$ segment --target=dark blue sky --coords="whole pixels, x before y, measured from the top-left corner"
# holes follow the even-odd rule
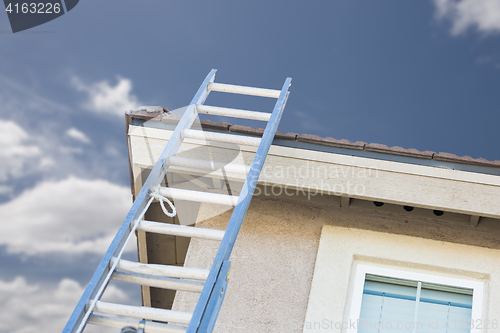
[[[6,13],[0,11],[0,145],[0,220],[13,226],[0,240],[0,290],[23,289],[36,285],[45,287],[22,297],[36,303],[43,290],[72,290],[73,298],[79,296],[78,285],[61,283],[65,277],[85,286],[104,250],[97,246],[95,252],[85,248],[71,252],[66,238],[36,236],[31,216],[46,218],[56,235],[82,206],[90,219],[99,216],[86,201],[100,202],[105,206],[121,197],[110,220],[115,223],[104,229],[66,229],[75,244],[84,239],[97,239],[120,224],[130,200],[123,111],[137,105],[161,105],[171,110],[187,105],[211,68],[218,69],[216,81],[220,82],[280,89],[286,77],[293,77],[290,97],[279,130],[404,147],[500,160],[500,132],[497,128],[500,120],[500,1],[473,0],[478,11],[468,12],[459,5],[472,0],[459,0],[247,1],[84,0],[68,13],[55,20],[24,32],[12,34]],[[273,101],[231,97],[224,100],[214,93],[206,104],[271,111]],[[22,318],[16,329],[44,327],[58,330],[66,314],[48,323],[37,317],[26,319],[20,313],[3,311],[11,318]],[[76,187],[82,193],[78,200],[63,202]],[[59,206],[50,201],[39,203],[51,195],[60,199]],[[72,309],[74,299],[65,306]],[[101,193],[116,193],[107,198]]]
[[[493,28],[490,33],[478,32],[473,26],[456,37],[450,33],[452,23],[447,19],[436,20],[436,7],[432,1],[254,1],[250,2],[218,1],[205,2],[149,1],[87,1],[82,2],[71,12],[56,20],[23,33],[13,34],[3,33],[0,38],[0,73],[50,99],[74,108],[81,97],[68,85],[69,77],[75,75],[87,82],[107,80],[112,84],[118,74],[133,81],[133,93],[145,104],[159,104],[171,109],[187,104],[210,68],[218,68],[218,81],[279,88],[287,75],[293,78],[292,93],[280,130],[380,143],[424,150],[442,151],[497,160],[499,151],[493,143],[499,139],[495,126],[500,118],[500,95],[498,91],[500,80],[500,37]],[[89,129],[96,125],[95,120],[77,116],[75,112],[69,116],[87,124]],[[6,15],[2,14],[1,31],[9,31]]]

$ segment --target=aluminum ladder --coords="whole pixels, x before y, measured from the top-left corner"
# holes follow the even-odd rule
[[[287,78],[281,90],[275,90],[224,84],[214,82],[216,71],[214,68],[207,76],[181,118],[167,144],[134,202],[130,210],[99,265],[65,327],[63,333],[82,332],[87,323],[119,328],[130,326],[136,328],[138,332],[153,333],[182,332],[212,332],[225,294],[229,276],[230,264],[229,258],[255,189],[260,174],[280,121],[288,96],[292,78]],[[184,138],[203,139],[258,147],[251,166],[229,165],[225,167],[248,171],[247,177],[239,196],[192,191],[163,187],[159,187],[169,166],[186,166],[209,169],[215,166],[210,161],[192,160],[175,156]],[[194,268],[163,265],[138,263],[120,259],[126,244],[136,230],[188,237],[196,237],[217,240],[221,242],[210,270]],[[144,215],[153,200],[152,194],[154,190],[167,197],[182,197],[193,201],[233,205],[234,209],[225,231],[147,221],[143,220]],[[201,292],[195,310],[191,313],[140,306],[134,306],[102,302],[100,299],[110,279],[175,290]],[[220,133],[208,133],[191,129],[198,113],[268,121],[262,138]],[[277,98],[273,113],[267,113],[209,106],[203,105],[210,91],[215,91],[256,96]]]

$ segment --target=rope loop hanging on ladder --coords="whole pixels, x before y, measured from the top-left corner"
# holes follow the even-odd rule
[[[154,198],[158,200],[163,211],[168,217],[172,217],[176,216],[176,209],[170,200],[159,193],[159,189],[154,189],[156,190],[152,191],[150,195]],[[168,203],[172,211],[171,213],[167,210],[164,204],[164,202]]]

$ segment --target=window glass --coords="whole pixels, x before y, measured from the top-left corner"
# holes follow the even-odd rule
[[[439,333],[470,332],[469,325],[472,313],[472,290],[468,289],[427,283],[419,281],[404,280],[381,276],[367,274],[364,284],[358,332],[426,332]]]

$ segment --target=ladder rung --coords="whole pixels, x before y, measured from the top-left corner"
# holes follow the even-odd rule
[[[204,284],[203,282],[176,279],[164,277],[142,275],[142,274],[115,271],[112,275],[113,280],[125,282],[132,283],[164,289],[185,291],[192,292],[201,292]]]
[[[186,279],[201,280],[203,281],[207,279],[209,273],[208,269],[191,268],[187,267],[165,265],[153,264],[147,264],[134,262],[126,260],[120,259],[117,264],[115,268],[135,273],[156,276],[161,276],[175,278]],[[113,264],[116,260],[118,259],[113,259]]]
[[[207,203],[215,204],[232,206],[236,206],[238,200],[238,196],[227,195],[214,193],[188,190],[174,188],[164,187],[160,187],[160,194],[166,197],[171,198],[175,200],[186,200]]]
[[[256,137],[237,135],[221,133],[209,132],[187,129],[182,131],[182,137],[185,138],[200,140],[221,142],[228,143],[239,144],[249,146],[259,146],[261,139]]]
[[[137,328],[139,327],[140,321],[136,319],[121,318],[117,318],[100,315],[93,314],[89,316],[88,323],[96,325],[118,328],[120,329],[127,326],[131,326]],[[187,328],[181,326],[166,324],[157,323],[148,321],[146,321],[144,328],[144,333],[182,333],[186,332]]]
[[[271,117],[271,113],[267,113],[230,108],[219,107],[203,105],[198,105],[196,108],[197,112],[206,114],[224,116],[239,118],[258,120],[265,121],[269,121],[270,117]]]
[[[249,95],[264,97],[278,98],[281,92],[280,90],[268,89],[251,87],[235,85],[228,84],[216,83],[213,82],[208,84],[207,89],[210,91],[215,91],[231,93]]]
[[[220,230],[211,229],[194,227],[189,226],[166,223],[162,223],[143,220],[139,222],[137,229],[138,230],[155,233],[178,236],[185,237],[191,237],[207,239],[221,241],[224,235],[224,231]]]
[[[95,303],[94,311],[126,316],[145,319],[188,325],[192,317],[192,313],[168,310],[149,307],[124,305],[99,301]]]
[[[168,158],[168,164],[174,166],[205,170],[215,171],[221,169],[225,171],[226,173],[243,174],[246,176],[250,170],[250,166],[239,164],[228,164],[220,162],[215,162],[207,160],[195,159],[188,158],[182,157],[174,156]]]

